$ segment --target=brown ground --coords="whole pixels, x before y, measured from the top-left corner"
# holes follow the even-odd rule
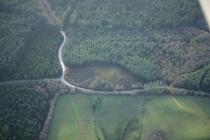
[[[164,131],[163,131],[158,130],[154,132],[150,135],[148,140],[168,140],[166,135]]]
[[[70,66],[69,72],[67,72],[66,79],[72,83],[73,83],[80,86],[81,87],[92,89],[105,90],[124,90],[137,89],[141,89],[143,88],[143,84],[140,80],[136,78],[131,74],[125,70],[116,66],[107,64],[89,64],[91,65],[77,66]],[[104,80],[99,76],[98,76],[97,72],[101,70],[106,72],[106,70],[110,71],[114,70],[115,74],[109,79],[111,80]],[[104,85],[105,86],[96,85],[101,82],[105,82]]]

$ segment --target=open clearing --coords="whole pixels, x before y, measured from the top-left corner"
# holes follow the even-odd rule
[[[131,97],[125,96],[95,96],[97,95],[90,96],[77,94],[79,95],[67,95],[61,96],[55,109],[55,114],[51,124],[48,136],[48,140],[114,140],[118,139],[123,140],[155,140],[159,139],[164,140],[210,140],[210,111],[208,108],[210,105],[210,99],[206,98],[192,97],[157,96],[135,96]]]
[[[138,89],[142,89],[143,87],[143,81],[140,81],[140,79],[138,79],[127,70],[113,64],[86,64],[88,65],[75,66],[71,66],[69,74],[68,71],[66,77],[66,78],[69,82],[84,88],[102,90],[125,90]]]

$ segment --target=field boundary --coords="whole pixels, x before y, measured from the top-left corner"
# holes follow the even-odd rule
[[[58,100],[59,96],[59,94],[55,94],[52,101],[51,102],[49,109],[48,116],[47,114],[47,119],[45,120],[44,125],[39,135],[39,140],[46,140],[47,138],[50,125],[51,122],[53,118],[55,106]]]

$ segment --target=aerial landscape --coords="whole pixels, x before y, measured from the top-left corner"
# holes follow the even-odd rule
[[[210,34],[204,11],[201,7],[202,3],[196,0],[62,0],[0,0],[0,124],[0,140],[210,140]]]

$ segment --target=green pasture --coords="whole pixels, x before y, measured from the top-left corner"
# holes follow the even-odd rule
[[[91,96],[78,94],[76,95],[69,95],[61,96],[55,109],[55,113],[51,124],[48,136],[48,140],[121,140],[153,140],[156,133],[160,132],[165,139],[176,140],[210,140],[210,99],[198,97],[185,97],[163,96],[99,96],[95,95]]]

